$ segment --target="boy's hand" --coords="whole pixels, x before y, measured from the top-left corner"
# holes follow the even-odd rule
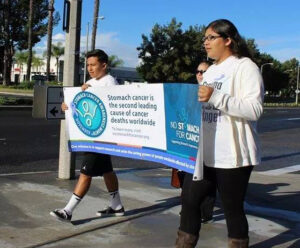
[[[81,87],[82,91],[84,91],[90,87],[92,86],[89,84],[83,84]]]
[[[64,113],[67,109],[68,111],[68,107],[66,103],[64,101],[61,105],[61,109]]]

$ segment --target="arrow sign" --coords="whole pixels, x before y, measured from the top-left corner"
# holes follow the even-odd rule
[[[56,108],[56,106],[50,110],[50,112],[55,118],[56,114],[57,112],[58,114],[58,110]]]
[[[64,119],[64,112],[61,111],[61,103],[48,103],[47,108],[47,117],[48,121],[50,119]]]
[[[52,86],[48,86],[47,89],[47,113],[46,118],[49,119],[64,119],[64,112],[61,111],[61,105],[63,101],[64,96],[63,93],[63,87]]]

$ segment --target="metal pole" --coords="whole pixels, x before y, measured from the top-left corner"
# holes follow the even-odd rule
[[[81,20],[82,0],[70,0],[70,12],[69,27],[67,31],[66,36],[64,63],[64,75],[63,86],[75,86],[79,85],[79,65],[80,43],[80,32]],[[58,177],[61,179],[70,179],[75,177],[75,153],[70,153],[68,150],[68,138],[66,132],[66,125],[65,120],[61,120],[60,141],[59,162],[59,166]]]
[[[297,74],[297,78],[296,93],[296,101],[295,102],[297,107],[298,103],[298,99],[299,89],[299,70],[300,66],[296,67],[298,68]]]
[[[85,63],[84,67],[85,65],[84,72],[84,83],[86,82],[87,68],[87,55],[88,49],[89,33],[89,21],[87,24],[87,31],[86,46],[85,61]]]
[[[273,63],[265,63],[263,64],[262,64],[260,69],[261,71],[261,75],[263,72],[263,67],[266,65],[273,65]]]

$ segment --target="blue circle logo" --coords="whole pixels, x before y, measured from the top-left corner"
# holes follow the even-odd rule
[[[71,107],[73,115],[74,120],[79,129],[86,135],[90,137],[97,137],[101,135],[104,131],[106,127],[107,121],[107,115],[105,107],[102,101],[95,95],[89,92],[80,92],[75,96]]]

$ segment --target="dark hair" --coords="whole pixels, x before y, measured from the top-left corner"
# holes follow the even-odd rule
[[[103,50],[99,49],[94,49],[96,50],[89,51],[87,54],[87,58],[92,57],[97,57],[99,61],[100,62],[104,63],[108,63],[108,56]]]
[[[212,61],[207,60],[204,60],[200,61],[201,62],[197,65],[203,64],[207,64],[205,65],[211,66],[212,65]]]
[[[233,54],[234,55],[240,58],[241,57],[247,57],[251,58],[251,56],[249,50],[245,41],[240,35],[237,29],[233,23],[228,20],[224,19],[219,19],[212,22],[206,27],[205,31],[209,28],[210,28],[224,38],[230,38],[232,42],[230,46],[230,48]]]

